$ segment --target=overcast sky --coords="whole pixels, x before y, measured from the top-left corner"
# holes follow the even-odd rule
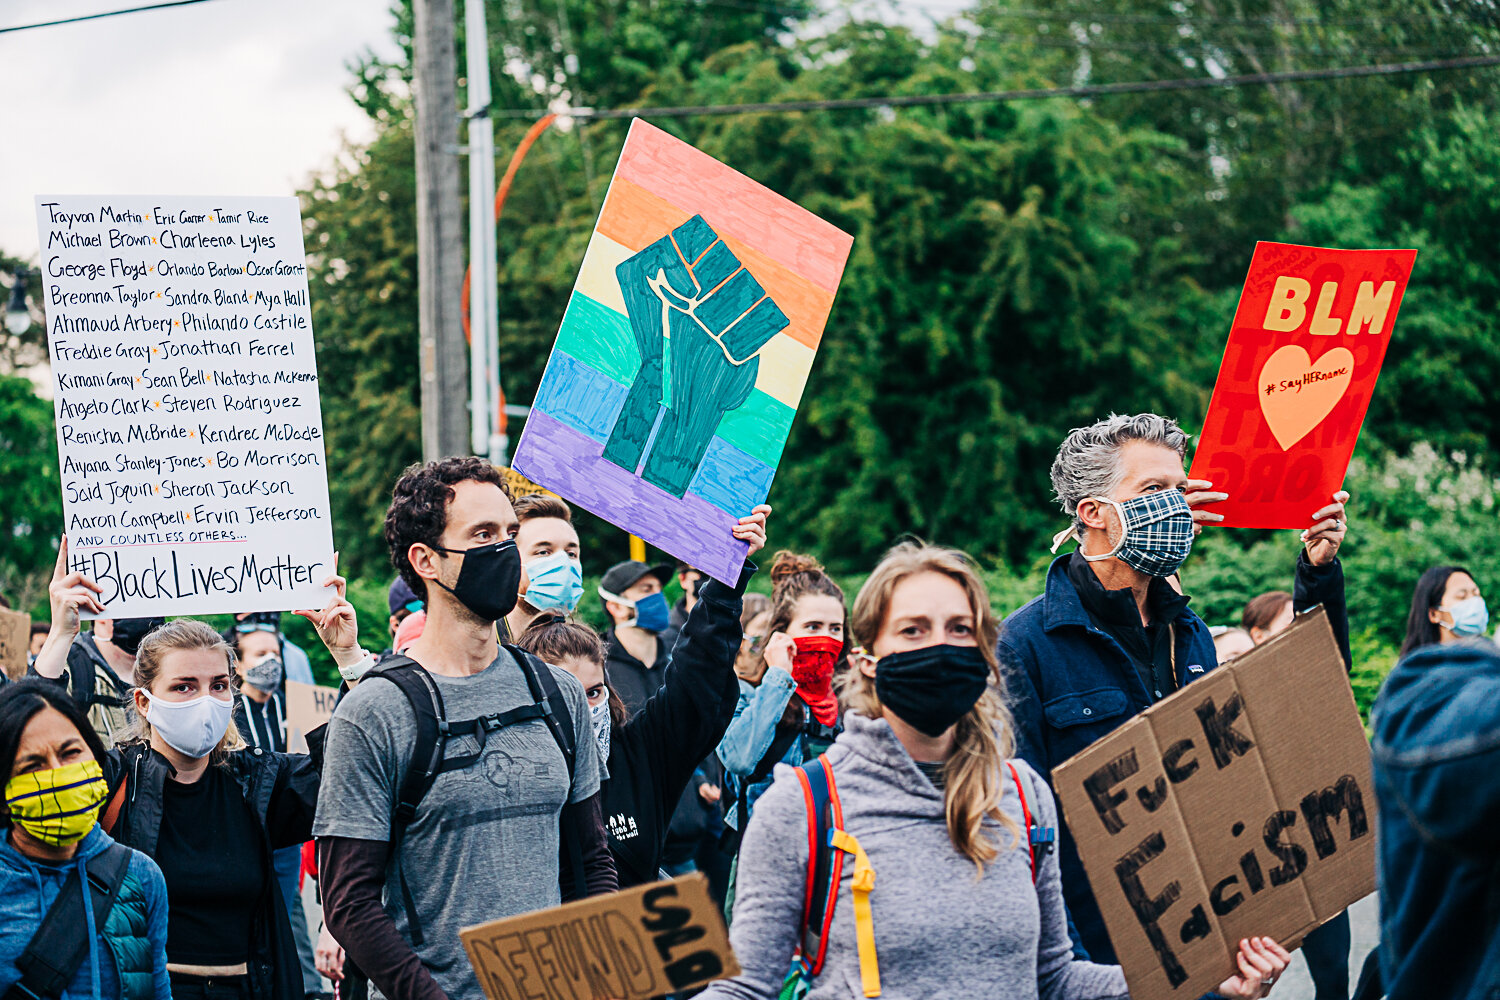
[[[33,197],[37,194],[141,194],[290,195],[303,185],[309,174],[330,164],[345,136],[358,141],[371,135],[363,116],[344,91],[352,79],[344,64],[368,48],[394,55],[387,0],[213,0],[201,4],[0,35],[0,250],[35,261],[38,250]],[[0,0],[0,28],[139,5],[146,0]]]

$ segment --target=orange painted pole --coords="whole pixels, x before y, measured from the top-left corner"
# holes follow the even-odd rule
[[[495,222],[499,221],[505,201],[521,164],[528,152],[543,132],[555,122],[557,114],[548,114],[533,124],[517,147],[497,188],[494,205]],[[461,293],[462,307],[462,327],[467,342],[472,340],[469,304],[469,294],[472,266],[465,270]],[[502,387],[497,398],[497,426],[499,433],[504,434],[507,429],[507,419],[505,411],[505,398]]]

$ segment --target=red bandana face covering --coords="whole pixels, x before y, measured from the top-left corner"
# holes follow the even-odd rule
[[[809,707],[817,721],[828,726],[836,725],[838,718],[838,701],[832,689],[833,668],[843,648],[843,641],[826,636],[806,636],[793,639],[795,649],[792,659],[792,675],[798,686],[796,693]]]

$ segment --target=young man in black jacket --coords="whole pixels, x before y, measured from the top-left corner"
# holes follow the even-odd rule
[[[615,675],[605,669],[605,647],[591,629],[575,623],[560,623],[527,630],[518,644],[547,661],[570,670],[583,685],[595,722],[596,738],[608,760],[608,776],[600,787],[610,845],[622,888],[656,880],[663,863],[663,849],[674,810],[694,779],[700,760],[712,753],[732,720],[738,697],[738,679],[733,670],[742,635],[740,619],[742,595],[756,567],[747,562],[735,587],[706,580],[663,669],[662,683],[637,713],[628,713],[620,699],[610,697]],[[769,507],[761,505],[734,528],[735,537],[748,543],[747,557],[763,547]]]

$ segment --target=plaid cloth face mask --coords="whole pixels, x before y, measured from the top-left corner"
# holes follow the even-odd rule
[[[1194,538],[1192,512],[1181,490],[1172,489],[1145,494],[1122,502],[1103,497],[1090,498],[1113,507],[1119,515],[1123,531],[1114,549],[1107,553],[1083,556],[1090,562],[1116,557],[1137,571],[1156,577],[1170,576],[1178,570],[1190,553]]]

